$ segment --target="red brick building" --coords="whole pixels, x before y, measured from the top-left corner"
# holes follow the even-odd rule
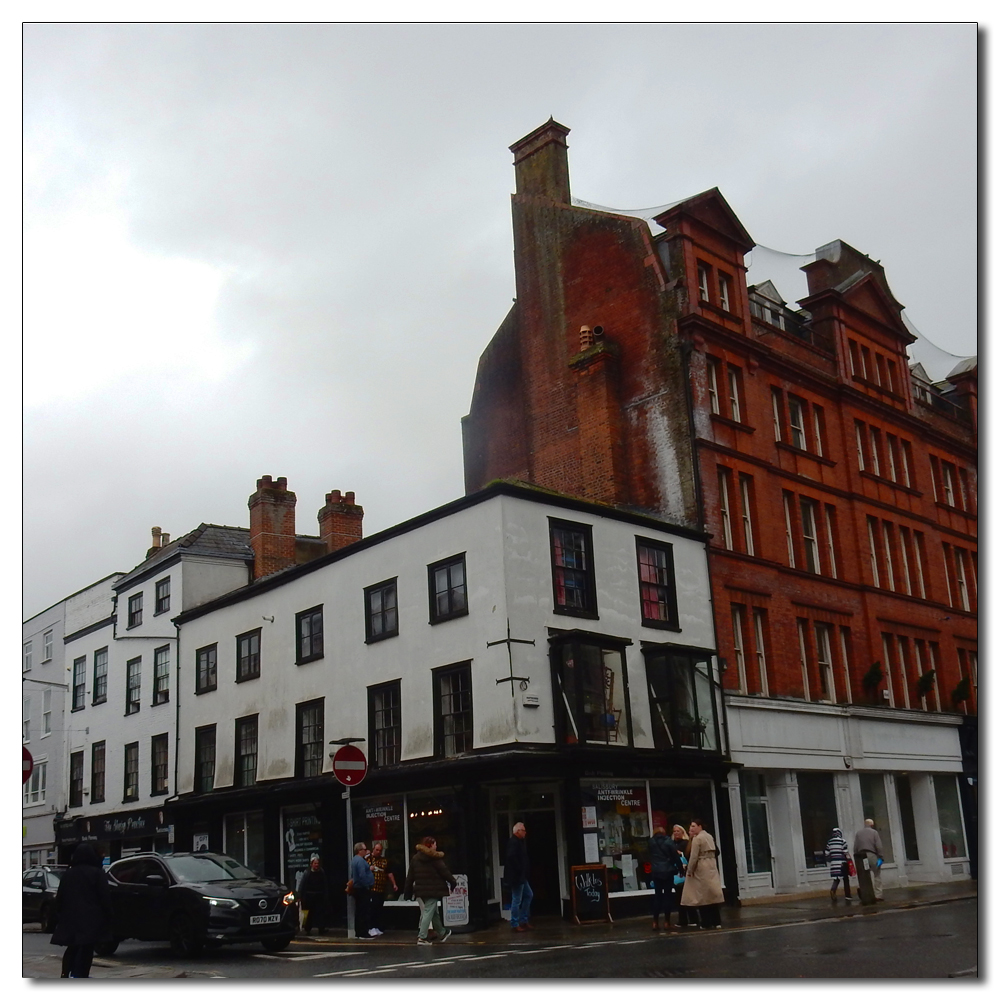
[[[839,240],[820,248],[804,269],[807,293],[791,308],[770,280],[748,285],[746,257],[755,244],[717,188],[675,203],[650,220],[572,203],[565,128],[552,120],[514,145],[516,192],[512,198],[517,299],[482,357],[469,416],[464,421],[466,488],[470,492],[497,478],[519,479],[708,531],[718,653],[724,661],[733,768],[729,786],[741,893],[790,890],[827,878],[819,855],[833,825],[850,831],[873,813],[888,843],[886,882],[963,877],[974,854],[974,804],[959,742],[959,726],[977,711],[977,365],[969,358],[936,384],[906,354],[913,340],[880,264]]]

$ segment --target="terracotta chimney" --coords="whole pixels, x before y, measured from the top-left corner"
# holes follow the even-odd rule
[[[363,508],[355,503],[355,492],[347,492],[342,496],[340,490],[334,490],[326,495],[326,505],[318,511],[319,531],[321,539],[326,545],[328,552],[333,552],[362,539],[362,522],[364,514]]]
[[[272,482],[272,476],[263,476],[257,483],[257,490],[248,500],[250,515],[250,544],[254,552],[254,580],[264,577],[295,564],[295,513],[296,495],[287,489],[287,479],[283,476]]]

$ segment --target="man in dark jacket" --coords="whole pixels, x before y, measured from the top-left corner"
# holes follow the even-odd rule
[[[511,890],[510,921],[512,931],[521,932],[533,929],[529,923],[530,909],[533,894],[528,878],[530,871],[530,864],[525,841],[526,835],[526,828],[523,822],[516,822],[512,829],[512,835],[507,846],[504,868],[504,878]]]
[[[62,976],[69,978],[89,978],[95,945],[113,937],[113,915],[109,884],[95,850],[90,844],[82,843],[75,849],[69,870],[63,874],[55,900],[56,921],[51,943],[65,946]]]

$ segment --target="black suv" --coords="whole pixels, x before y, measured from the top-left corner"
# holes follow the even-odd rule
[[[122,939],[131,938],[146,941],[168,941],[176,955],[197,955],[205,946],[258,941],[269,951],[280,951],[290,944],[298,928],[298,911],[293,895],[283,886],[259,876],[227,855],[205,852],[162,855],[151,853],[136,854],[112,864],[108,870],[114,913],[114,940],[95,949],[100,954],[112,954]]]
[[[40,921],[43,931],[50,933],[54,930],[54,902],[62,873],[67,870],[67,866],[57,865],[46,865],[32,867],[24,872],[22,878],[22,921]]]

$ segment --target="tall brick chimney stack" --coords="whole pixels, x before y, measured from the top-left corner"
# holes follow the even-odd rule
[[[355,503],[355,492],[347,492],[342,496],[340,490],[334,490],[326,495],[326,505],[318,511],[319,532],[321,539],[326,545],[328,552],[333,552],[362,539],[362,524],[364,513],[363,508]]]
[[[257,483],[257,490],[249,497],[248,504],[250,512],[250,544],[254,552],[254,580],[266,576],[295,564],[295,515],[296,495],[287,489],[287,479],[283,476],[272,482],[272,476],[263,476]]]
[[[571,130],[550,118],[547,122],[509,147],[514,156],[516,194],[549,198],[559,203],[568,205],[571,201],[566,137]]]

